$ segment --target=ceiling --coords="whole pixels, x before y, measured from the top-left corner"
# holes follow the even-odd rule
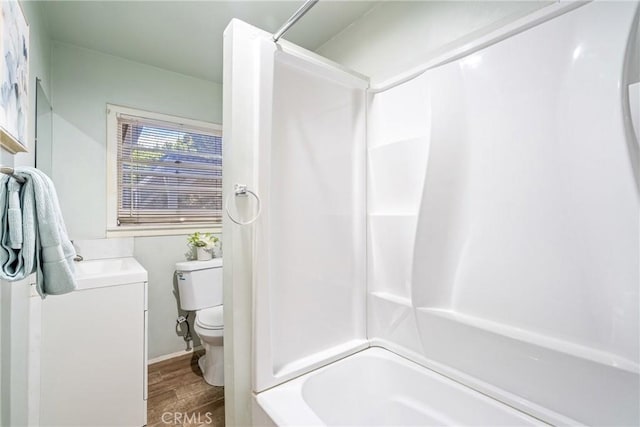
[[[223,31],[232,18],[237,18],[270,32],[275,32],[303,2],[298,1],[74,1],[57,1],[42,2],[51,38],[63,42],[76,45],[210,81],[222,83]],[[314,50],[373,8],[378,1],[325,1],[318,2],[283,38],[309,49]]]

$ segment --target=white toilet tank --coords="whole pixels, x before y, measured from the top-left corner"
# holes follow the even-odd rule
[[[176,263],[176,271],[181,309],[188,311],[194,311],[223,304],[223,291],[222,258],[215,258],[208,261],[189,261]]]

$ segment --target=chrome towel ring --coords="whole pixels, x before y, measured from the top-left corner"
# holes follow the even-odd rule
[[[234,184],[234,192],[228,195],[225,201],[225,211],[230,220],[239,225],[249,225],[256,221],[260,214],[261,210],[261,202],[259,196],[254,192],[248,189],[245,184]],[[240,221],[233,217],[229,209],[229,203],[231,196],[238,197],[247,197],[247,194],[250,194],[256,199],[257,207],[256,213],[254,217],[246,221]]]

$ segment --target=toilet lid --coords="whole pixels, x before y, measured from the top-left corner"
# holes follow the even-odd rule
[[[196,324],[201,327],[207,329],[219,329],[223,328],[223,304],[218,306],[212,307],[202,310],[198,311],[196,315]]]

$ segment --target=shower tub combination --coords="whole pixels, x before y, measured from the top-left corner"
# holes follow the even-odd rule
[[[262,201],[260,214],[251,226],[224,225],[232,261],[225,271],[225,292],[235,314],[253,310],[251,376],[253,419],[255,425],[636,425],[640,424],[639,337],[638,128],[638,3],[631,2],[558,2],[381,85],[316,55],[236,20],[225,30],[225,193],[232,194],[233,184],[244,184]],[[253,198],[234,197],[234,214],[247,219],[255,215]],[[235,345],[242,342],[241,317],[234,317]]]

